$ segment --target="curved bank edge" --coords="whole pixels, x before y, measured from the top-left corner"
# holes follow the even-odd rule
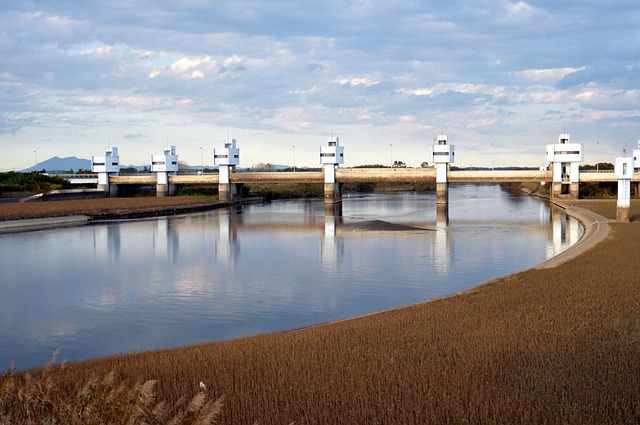
[[[558,201],[550,201],[564,209],[568,215],[580,221],[584,227],[584,233],[581,239],[570,247],[556,256],[538,265],[533,269],[547,269],[554,268],[578,256],[593,247],[608,236],[610,228],[608,220],[604,217],[591,211],[575,206],[567,205]]]
[[[84,215],[76,215],[72,216],[68,216],[30,219],[12,220],[0,222],[0,234],[11,233],[15,233],[38,230],[42,230],[62,227],[79,226],[88,224],[91,218],[91,217]]]

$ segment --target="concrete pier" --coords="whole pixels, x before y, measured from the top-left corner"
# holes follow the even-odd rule
[[[242,190],[243,184],[219,183],[218,187],[219,193],[219,200],[233,203],[238,202],[242,200]]]
[[[167,183],[161,184],[156,184],[156,196],[158,197],[175,196],[176,190],[176,186],[172,184]]]
[[[551,184],[551,191],[552,199],[568,199],[575,200],[579,199],[579,183],[577,182],[563,183],[559,182],[555,182]]]
[[[329,204],[329,205],[343,202],[342,201],[342,184],[338,183],[324,183],[324,200],[325,204]]]
[[[437,182],[436,185],[436,203],[439,204],[447,204],[448,202],[448,182]]]
[[[617,207],[616,218],[618,222],[627,223],[630,221],[630,215],[631,181],[634,175],[634,164],[633,157],[620,157],[615,159],[615,175],[618,180],[618,188]]]

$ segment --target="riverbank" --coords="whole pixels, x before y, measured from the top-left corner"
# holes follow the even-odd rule
[[[220,201],[216,198],[210,197],[183,196],[162,198],[152,197],[126,198],[110,198],[36,202],[0,204],[0,233],[26,231],[85,224],[97,220],[128,219],[174,215],[207,210],[229,206],[228,202]]]
[[[76,394],[91,375],[102,377],[113,370],[117,383],[133,388],[133,383],[157,380],[157,399],[174,406],[183,395],[189,399],[201,392],[199,382],[205,384],[208,398],[226,397],[219,423],[384,423],[545,423],[549,424],[634,423],[640,418],[640,279],[634,267],[640,260],[637,244],[640,239],[640,223],[624,224],[611,223],[609,236],[559,267],[530,270],[488,282],[462,294],[391,311],[291,332],[264,335],[245,339],[97,359],[48,370],[48,375],[61,393]],[[570,204],[606,211],[606,219],[615,218],[615,206],[578,201]],[[640,211],[637,203],[632,203],[632,217]]]

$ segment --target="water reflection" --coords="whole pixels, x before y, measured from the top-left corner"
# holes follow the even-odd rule
[[[447,229],[449,222],[449,207],[448,203],[441,203],[436,205],[436,233],[433,239],[434,250],[435,268],[439,274],[445,274],[449,272],[451,260],[450,239],[450,234]]]
[[[325,209],[322,200],[299,200],[257,204],[196,214],[149,220],[130,221],[0,236],[0,268],[3,272],[0,301],[0,369],[6,369],[13,359],[19,369],[43,364],[54,350],[61,347],[61,359],[72,359],[231,338],[316,324],[453,294],[490,279],[537,265],[581,236],[577,222],[555,212],[534,198],[513,199],[495,186],[480,187],[457,185],[451,187],[449,206],[436,206],[434,194],[352,195],[334,208]],[[37,258],[39,267],[32,267],[33,258]]]
[[[237,208],[219,210],[218,217],[218,230],[215,242],[215,247],[214,251],[217,261],[221,264],[227,264],[235,266],[239,258],[240,252],[240,246],[237,235],[237,229],[242,220],[241,209]]]
[[[339,259],[344,255],[344,241],[337,237],[337,229],[343,223],[342,210],[342,203],[336,204],[324,205],[324,230],[321,245],[320,253],[323,266],[336,269],[338,264]]]
[[[578,220],[570,218],[563,209],[554,204],[550,204],[549,209],[549,220],[551,224],[549,227],[549,238],[547,248],[548,259],[563,251],[566,247],[574,244],[582,237],[584,229],[580,224]]]

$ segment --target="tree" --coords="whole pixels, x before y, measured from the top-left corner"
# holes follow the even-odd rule
[[[406,164],[404,162],[400,161],[394,161],[392,168],[406,168]]]
[[[178,162],[178,174],[187,174],[191,172],[191,168],[188,163],[187,161],[181,160],[179,161]]]
[[[275,166],[274,168],[273,164],[267,163],[259,163],[252,166],[252,171],[260,172],[264,172],[266,171],[268,172],[275,171]]]
[[[126,167],[120,169],[120,174],[135,174],[139,171],[134,167]]]

